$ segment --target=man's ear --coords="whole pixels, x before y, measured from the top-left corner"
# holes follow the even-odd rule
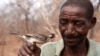
[[[97,21],[96,17],[92,17],[90,21],[91,21],[90,24],[91,22],[90,28],[93,28],[95,25]]]

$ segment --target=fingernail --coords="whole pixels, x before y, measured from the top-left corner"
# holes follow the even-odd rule
[[[33,50],[33,47],[31,45],[30,49]]]
[[[29,56],[31,55],[26,55]]]
[[[32,56],[34,56],[33,54]]]

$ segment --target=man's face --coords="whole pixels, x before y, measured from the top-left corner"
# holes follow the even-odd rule
[[[61,10],[59,18],[59,28],[64,41],[65,45],[70,46],[74,46],[78,45],[83,42],[84,39],[85,41],[88,31],[90,28],[91,23],[86,16],[86,10],[83,8],[81,8],[77,6],[65,6],[67,7],[63,7]]]

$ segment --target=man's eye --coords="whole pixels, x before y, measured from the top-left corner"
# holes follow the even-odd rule
[[[84,22],[76,22],[75,25],[78,25],[76,26],[80,27],[84,25]]]
[[[65,24],[67,23],[66,20],[60,20],[60,23],[64,25]]]

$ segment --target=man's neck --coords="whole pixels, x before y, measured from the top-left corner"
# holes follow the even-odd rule
[[[80,43],[80,45],[75,46],[71,47],[69,46],[65,46],[62,52],[62,55],[60,56],[86,56],[88,51],[88,45],[89,47],[88,40],[83,41],[85,42]]]

